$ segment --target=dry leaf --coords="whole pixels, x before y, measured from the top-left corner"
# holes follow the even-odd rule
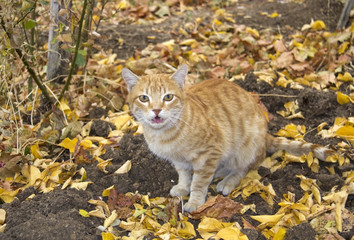
[[[6,211],[4,209],[0,209],[0,225],[4,224],[6,217]]]
[[[285,214],[277,214],[273,215],[259,215],[251,216],[251,218],[252,218],[263,224],[273,225],[279,221],[284,215]]]
[[[71,188],[74,188],[78,190],[86,190],[86,189],[88,185],[88,184],[92,184],[94,182],[88,181],[86,182],[72,182],[71,184]]]
[[[248,240],[248,237],[241,232],[237,227],[230,226],[225,228],[224,228],[219,231],[216,235],[216,236],[222,238],[220,239],[237,240]]]
[[[113,210],[110,216],[106,219],[105,219],[104,223],[104,227],[107,228],[111,225],[112,225],[114,221],[118,218],[118,216],[116,212],[116,210]]]
[[[353,81],[354,79],[349,72],[345,72],[344,74],[339,73],[337,77],[337,79],[341,81],[346,81],[344,82],[349,81]]]
[[[86,211],[82,209],[80,209],[79,212],[80,215],[84,217],[90,217],[89,213]]]
[[[342,105],[350,102],[354,103],[354,100],[347,95],[340,92],[337,92],[337,102]]]
[[[242,208],[242,205],[232,200],[228,197],[220,196],[222,195],[217,195],[217,196],[209,198],[206,202],[205,204],[204,204],[191,215],[191,218],[195,219],[199,219],[206,216],[206,217],[217,218],[219,219],[224,218],[230,218],[237,213],[239,213]]]
[[[73,138],[72,140],[68,138],[65,138],[60,144],[59,142],[59,146],[61,146],[69,150],[71,152],[69,153],[74,153],[76,145],[76,144],[78,141],[78,139],[77,138]]]
[[[118,169],[113,173],[115,174],[124,174],[129,172],[131,168],[131,161],[129,160],[127,161]]]

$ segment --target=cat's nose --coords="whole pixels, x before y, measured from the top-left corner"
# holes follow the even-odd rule
[[[161,109],[153,109],[152,111],[154,112],[157,117],[161,111]]]

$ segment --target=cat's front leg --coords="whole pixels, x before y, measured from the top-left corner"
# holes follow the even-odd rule
[[[170,191],[170,195],[173,196],[188,196],[188,195],[190,192],[190,187],[192,179],[192,170],[184,166],[180,166],[175,164],[175,167],[178,174],[178,184],[172,187]]]
[[[202,169],[198,170],[194,170],[193,176],[190,193],[190,197],[188,201],[184,206],[184,211],[190,212],[194,212],[195,211],[205,203],[206,198],[209,185],[212,180],[214,173],[215,169]]]

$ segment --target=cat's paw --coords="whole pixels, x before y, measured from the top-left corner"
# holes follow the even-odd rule
[[[217,184],[216,188],[217,192],[220,192],[225,196],[231,193],[235,188],[238,185],[239,181],[239,180],[232,178],[225,177],[224,179]]]
[[[185,187],[178,185],[176,185],[172,187],[170,191],[170,195],[174,197],[177,196],[188,196],[189,192],[189,189],[183,188]]]
[[[191,213],[195,211],[204,204],[204,201],[191,201],[191,199],[183,206],[183,210],[187,212]]]

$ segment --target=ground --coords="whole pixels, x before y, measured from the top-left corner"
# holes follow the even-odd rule
[[[95,207],[87,202],[91,199],[99,199],[103,190],[113,185],[120,193],[137,192],[155,197],[160,196],[168,197],[169,189],[177,182],[177,174],[170,164],[155,157],[149,150],[142,135],[126,134],[120,142],[119,150],[115,148],[107,148],[102,158],[106,159],[113,158],[112,165],[107,168],[108,174],[101,172],[92,164],[82,164],[77,168],[84,167],[87,173],[87,180],[94,182],[84,191],[72,189],[58,189],[45,194],[38,193],[36,189],[30,188],[19,194],[17,199],[10,203],[0,205],[7,213],[5,233],[0,233],[0,239],[19,239],[23,240],[38,239],[101,239],[101,233],[96,227],[103,224],[99,218],[85,218],[78,214],[79,209],[91,210]],[[274,117],[269,123],[269,131],[273,134],[283,127],[290,123],[306,126],[308,132],[305,136],[306,141],[323,145],[335,145],[339,140],[334,138],[324,139],[316,135],[316,131],[311,131],[323,122],[333,123],[337,116],[349,117],[354,115],[354,104],[341,105],[337,103],[335,92],[324,92],[311,88],[301,90],[272,86],[267,83],[257,81],[257,77],[252,73],[248,73],[245,80],[235,80],[235,82],[250,92],[255,92],[259,94],[262,102]],[[273,28],[285,33],[300,28],[305,24],[310,23],[311,19],[322,19],[330,30],[334,30],[341,11],[342,4],[337,1],[308,0],[301,4],[283,1],[266,2],[262,0],[240,2],[238,6],[227,10],[236,13],[236,24],[244,24],[258,29]],[[315,173],[303,163],[290,163],[284,168],[271,173],[268,168],[260,167],[258,170],[263,182],[271,183],[278,197],[291,191],[298,198],[303,195],[303,190],[299,188],[300,180],[296,175],[301,175],[317,180],[321,192],[327,192],[335,185],[342,186],[345,181],[341,173],[353,169],[353,164],[340,167],[336,164],[320,162],[320,172]],[[124,25],[115,30],[113,26],[103,25],[100,33],[108,38],[102,48],[110,48],[122,58],[128,58],[138,49],[143,50],[150,41],[156,43],[171,39],[167,32],[171,23],[181,19],[181,16],[173,17],[159,24],[142,26],[136,25]],[[261,198],[255,194],[244,200],[239,196],[234,201],[246,204],[255,203],[258,215],[271,215],[276,213],[279,208],[275,203],[273,209]],[[316,233],[309,223],[304,223],[290,229],[284,239],[314,239]],[[288,120],[275,113],[284,109],[284,103],[296,99],[305,119]],[[127,160],[132,160],[132,168],[128,173],[121,175],[111,174]],[[245,229],[244,233],[251,239],[265,239],[257,230]],[[283,16],[280,18],[265,18],[259,14],[259,8],[268,13],[277,12]],[[93,134],[99,136],[108,129],[108,125],[102,125],[98,119],[98,127]],[[258,223],[250,217],[253,213],[248,210],[242,217],[257,227]],[[145,37],[155,33],[152,28],[164,30],[155,39],[149,40]],[[346,206],[349,211],[353,212],[353,195],[349,195]],[[349,239],[354,235],[353,229],[348,232],[341,233],[342,238]],[[118,37],[124,38],[125,46],[114,46]],[[329,175],[325,167],[334,166],[336,175]],[[350,93],[349,85],[342,84],[341,89],[343,93]],[[241,216],[236,214],[231,220],[238,221],[242,225]],[[35,192],[35,197],[29,201],[25,199]],[[210,195],[217,194],[211,190]],[[203,12],[202,8],[197,10]],[[289,98],[283,96],[294,96]]]

